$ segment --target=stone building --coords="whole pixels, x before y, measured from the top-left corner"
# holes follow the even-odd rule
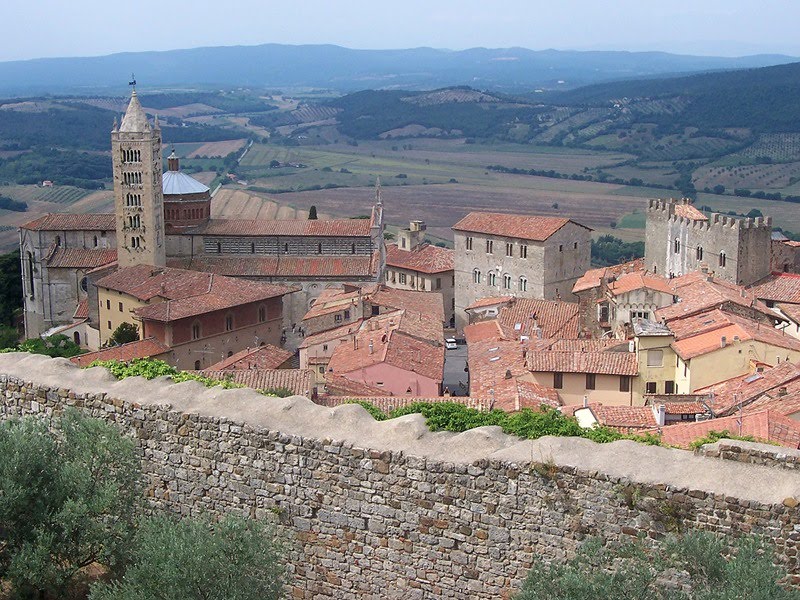
[[[397,243],[387,245],[385,282],[389,287],[406,290],[433,291],[441,293],[443,297],[446,324],[451,328],[455,326],[455,283],[453,250],[432,245],[425,241],[426,224],[421,221],[412,221],[407,229],[400,230],[397,237]]]
[[[473,212],[453,226],[455,245],[455,285],[456,327],[460,332],[468,322],[465,309],[480,298],[503,295],[547,299],[571,299],[574,284],[590,266],[591,242],[591,229],[568,219],[542,216]]]
[[[714,213],[708,217],[694,207],[689,200],[659,200],[651,199],[647,214],[645,268],[653,273],[670,277],[682,275],[705,267],[719,277],[736,284],[750,285],[771,273],[771,218],[737,218]]]
[[[35,337],[57,326],[69,324],[80,301],[89,297],[87,325],[95,331],[102,329],[88,271],[115,263],[110,250],[117,251],[120,267],[142,264],[179,268],[290,286],[298,291],[285,299],[284,322],[290,348],[297,345],[290,324],[298,323],[317,297],[329,285],[376,283],[382,278],[385,261],[383,237],[383,207],[379,187],[370,219],[309,220],[248,220],[211,218],[212,199],[207,187],[180,171],[178,157],[171,153],[166,174],[161,171],[161,134],[157,120],[151,124],[134,92],[124,118],[111,132],[114,181],[115,214],[48,215],[22,226],[20,232],[25,299],[26,337]]]

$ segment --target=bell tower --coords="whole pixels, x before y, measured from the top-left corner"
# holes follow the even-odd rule
[[[120,268],[142,264],[161,266],[166,265],[162,179],[161,133],[157,117],[152,125],[148,120],[134,88],[128,108],[120,124],[115,123],[111,134],[118,260]]]

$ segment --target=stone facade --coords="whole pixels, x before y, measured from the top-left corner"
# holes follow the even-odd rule
[[[680,214],[688,211],[688,200],[650,200],[647,214],[645,267],[651,272],[663,276],[679,276],[705,267],[716,276],[739,285],[750,285],[770,274],[771,270],[771,218],[735,218],[714,213],[709,219],[691,218]],[[691,207],[693,213],[700,213]]]
[[[249,390],[209,390],[193,382],[172,385],[164,381],[115,380],[103,369],[78,370],[69,361],[19,354],[0,355],[0,412],[4,418],[33,414],[46,419],[70,406],[114,423],[135,439],[141,453],[150,508],[187,515],[233,513],[278,520],[289,539],[290,597],[298,599],[505,599],[519,588],[534,559],[563,559],[589,537],[643,535],[657,541],[670,531],[700,529],[728,537],[752,533],[765,535],[776,544],[777,558],[797,580],[800,570],[798,549],[800,473],[781,456],[787,449],[725,442],[728,450],[705,457],[686,451],[646,446],[628,441],[599,446],[585,439],[549,438],[524,442],[488,427],[459,434],[429,433],[420,414],[375,423],[360,406],[320,407],[301,397],[267,400]],[[785,463],[787,469],[750,463]]]
[[[469,321],[465,309],[478,299],[493,296],[511,296],[550,299],[576,300],[571,291],[575,283],[590,267],[591,239],[591,229],[570,221],[542,242],[504,236],[454,230],[455,260],[455,308],[456,327],[460,332]]]

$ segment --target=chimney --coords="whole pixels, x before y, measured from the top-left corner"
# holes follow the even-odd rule
[[[371,339],[370,338],[369,345],[369,353],[372,354],[374,350],[373,340]]]
[[[655,408],[654,413],[657,427],[662,427],[665,425],[666,415],[666,407],[664,404],[660,404]]]
[[[584,395],[583,398],[583,407],[586,408],[588,407],[588,395]]]
[[[510,369],[506,371],[505,375],[505,379],[507,379],[507,380],[512,378],[512,374]]]
[[[787,387],[785,386],[783,386],[779,388],[778,392],[778,396],[786,396],[788,393]]]
[[[720,341],[720,348],[725,348],[727,345],[727,337],[725,336],[721,336]]]

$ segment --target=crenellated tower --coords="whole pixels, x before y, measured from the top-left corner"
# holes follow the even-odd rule
[[[166,264],[162,178],[161,133],[157,117],[152,125],[145,113],[134,89],[126,112],[120,124],[115,123],[111,133],[116,224],[119,267],[125,267],[143,264],[162,266]]]

